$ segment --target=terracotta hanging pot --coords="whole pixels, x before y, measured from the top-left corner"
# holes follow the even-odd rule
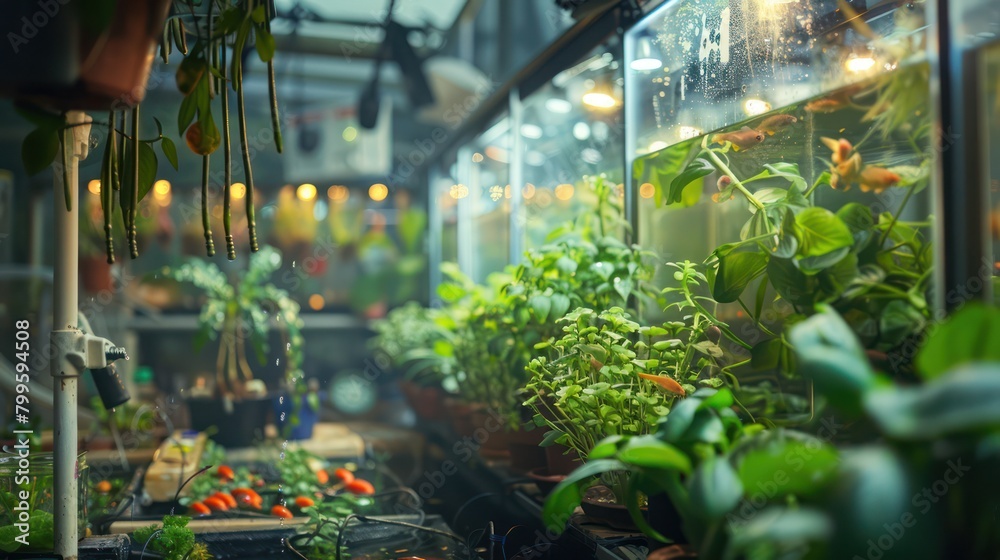
[[[61,109],[108,109],[118,104],[120,108],[138,103],[145,96],[147,79],[154,55],[154,49],[162,35],[171,0],[143,0],[126,1],[95,0],[75,2],[64,0],[15,0],[4,4],[4,20],[12,24],[7,37],[10,48],[0,49],[0,65],[6,74],[0,89],[5,96],[30,97]]]

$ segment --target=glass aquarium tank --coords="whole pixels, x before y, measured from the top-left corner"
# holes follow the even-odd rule
[[[966,26],[967,36],[963,39],[973,41],[980,50],[979,58],[981,82],[979,96],[981,100],[978,113],[987,115],[982,124],[985,130],[979,137],[986,141],[981,143],[982,155],[986,162],[988,181],[981,186],[987,190],[988,212],[988,263],[984,263],[992,270],[992,298],[995,303],[1000,304],[1000,42],[996,42],[1000,34],[1000,6],[986,0],[970,0],[963,3],[966,20],[973,20],[975,24]],[[983,16],[992,13],[990,17]]]
[[[7,553],[53,550],[54,542],[54,519],[55,497],[53,493],[53,456],[52,452],[32,453],[21,456],[15,448],[0,455],[0,551]],[[84,536],[87,529],[87,511],[88,469],[84,454],[80,453],[77,459],[77,470],[79,479],[77,522],[79,536]]]
[[[570,67],[560,72],[547,83],[521,100],[519,133],[521,150],[523,235],[525,249],[536,248],[546,243],[546,238],[555,225],[574,220],[597,206],[592,194],[595,190],[585,187],[589,179],[603,176],[604,180],[623,187],[624,170],[621,164],[624,147],[624,129],[622,95],[623,76],[621,44],[616,36],[595,48]]]
[[[828,303],[841,313],[870,350],[870,358],[892,374],[907,374],[913,346],[933,316],[933,168],[930,64],[926,55],[925,4],[852,0],[678,0],[661,6],[626,34],[626,140],[631,186],[637,194],[638,242],[659,254],[663,262],[694,262],[705,277],[698,285],[673,266],[661,266],[656,282],[698,295],[719,319],[733,363],[730,374],[780,383],[795,369],[786,327]],[[781,405],[790,413],[805,413],[806,399]],[[666,316],[660,309],[648,309],[649,316]]]

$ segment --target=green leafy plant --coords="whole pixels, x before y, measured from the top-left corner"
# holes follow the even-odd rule
[[[191,518],[184,516],[167,515],[163,517],[162,524],[153,524],[147,527],[137,529],[133,534],[133,538],[143,549],[162,554],[166,560],[206,560],[212,558],[205,545],[196,542],[193,531],[187,527]]]
[[[628,470],[634,491],[629,497],[630,511],[647,534],[661,538],[639,515],[638,495],[666,492],[682,517],[685,535],[701,556],[714,558],[809,559],[864,557],[889,559],[921,557],[976,558],[994,557],[1000,544],[989,517],[1000,490],[994,475],[999,464],[1000,413],[995,405],[1000,393],[1000,359],[992,347],[973,342],[1000,329],[1000,310],[971,303],[931,332],[916,356],[920,384],[906,386],[893,383],[872,369],[862,344],[848,324],[829,305],[791,329],[790,338],[798,354],[802,374],[813,380],[820,394],[842,414],[814,436],[788,430],[761,430],[762,425],[742,425],[730,407],[734,402],[728,390],[703,389],[676,405],[653,436],[611,437],[595,446],[586,465],[578,469],[550,495],[544,511],[547,523],[561,529],[585,487],[600,473]],[[855,430],[853,444],[836,449],[828,443],[847,422],[868,431]]]
[[[441,325],[442,310],[426,308],[415,302],[409,302],[390,311],[385,318],[374,321],[371,328],[377,333],[370,343],[373,350],[384,355],[405,378],[423,386],[440,386],[446,377],[451,376],[454,364],[451,342],[451,332]]]
[[[920,336],[932,315],[927,299],[932,270],[932,252],[927,233],[931,220],[906,220],[913,197],[928,185],[930,166],[925,153],[929,124],[927,113],[915,109],[926,95],[924,67],[919,65],[773,114],[762,115],[754,126],[763,131],[764,124],[777,116],[795,124],[794,113],[803,108],[806,121],[813,122],[816,103],[825,102],[831,110],[862,111],[839,120],[872,123],[861,136],[815,139],[809,124],[801,141],[804,169],[796,162],[764,160],[749,154],[740,134],[751,134],[752,130],[707,135],[677,144],[658,155],[636,161],[635,176],[654,183],[658,204],[687,207],[698,202],[707,179],[718,187],[713,202],[746,208],[746,220],[737,239],[724,239],[704,261],[713,301],[736,305],[761,333],[751,350],[753,369],[795,372],[792,350],[781,326],[792,325],[811,314],[817,303],[828,303],[844,315],[870,351],[887,353]],[[897,207],[875,214],[871,208],[876,199],[845,199],[830,192],[855,188],[876,194],[901,193]],[[913,152],[888,155],[875,143],[888,137]],[[761,143],[765,132],[756,132]],[[858,105],[872,98],[871,105]],[[782,308],[771,305],[780,300]]]
[[[782,430],[764,431],[761,424],[745,425],[731,407],[736,402],[728,388],[717,390],[704,387],[679,403],[662,421],[654,434],[630,437],[612,436],[598,443],[591,452],[587,463],[576,470],[549,495],[542,515],[551,529],[561,531],[570,514],[580,501],[584,490],[596,477],[614,473],[627,473],[628,484],[625,490],[624,499],[634,522],[648,535],[664,542],[679,540],[690,542],[701,556],[709,558],[737,558],[736,552],[753,533],[733,533],[739,520],[734,513],[750,497],[756,498],[764,482],[773,486],[770,496],[777,502],[810,494],[814,486],[830,478],[837,464],[833,448],[806,434]],[[683,534],[665,536],[648,524],[640,508],[644,497],[665,494],[680,515]],[[764,477],[774,465],[785,465],[780,485]],[[797,542],[817,538],[815,533],[800,532]],[[809,510],[799,510],[803,518],[812,521]],[[799,526],[790,522],[793,531]]]
[[[254,187],[246,123],[243,81],[243,51],[252,43],[258,57],[267,64],[269,100],[275,147],[280,154],[283,144],[277,105],[274,65],[275,43],[269,24],[274,15],[271,3],[252,0],[175,0],[172,13],[165,23],[160,49],[160,57],[166,65],[174,48],[184,54],[176,73],[177,88],[183,96],[177,118],[178,130],[193,153],[202,156],[202,218],[207,254],[211,257],[215,252],[210,223],[209,184],[210,156],[222,145],[224,153],[223,219],[229,260],[236,258],[231,226],[231,150],[228,88],[232,86],[237,102],[237,121],[246,189],[245,201],[251,251],[256,252],[258,248],[254,215]],[[138,256],[136,219],[138,203],[148,194],[157,177],[158,159],[152,145],[158,144],[163,155],[174,168],[178,168],[177,148],[172,139],[164,134],[160,120],[155,118],[156,135],[146,140],[140,134],[140,105],[125,111],[117,104],[109,109],[107,123],[98,123],[109,129],[101,164],[101,203],[104,216],[105,249],[108,262],[114,262],[113,217],[119,207],[132,259]],[[62,152],[61,170],[65,173],[69,163],[61,147],[69,140],[74,125],[67,126],[65,116],[36,106],[21,105],[18,112],[36,127],[26,137],[22,145],[22,161],[29,176],[42,172]],[[214,117],[212,105],[217,98],[221,105],[221,130]],[[68,210],[70,204],[69,183],[64,175],[65,196]],[[189,48],[188,35],[193,36],[194,44]]]
[[[298,303],[291,299],[286,291],[266,282],[281,265],[281,255],[277,250],[266,246],[252,256],[246,271],[234,285],[217,265],[196,258],[176,268],[166,268],[161,272],[165,277],[192,284],[204,293],[205,300],[198,318],[199,330],[195,340],[196,349],[210,340],[218,339],[220,343],[216,370],[217,391],[222,395],[241,397],[247,394],[246,382],[253,380],[253,374],[246,358],[246,347],[248,342],[262,365],[266,362],[268,351],[267,338],[274,320],[283,334],[284,361],[286,378],[297,391],[295,400],[299,401],[304,387],[299,382],[303,375],[301,371],[303,341]]]

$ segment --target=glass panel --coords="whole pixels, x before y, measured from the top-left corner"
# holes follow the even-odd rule
[[[490,273],[502,270],[509,262],[510,230],[510,203],[509,164],[512,149],[509,117],[504,116],[473,141],[469,149],[460,153],[459,158],[468,157],[467,189],[461,184],[458,189],[460,198],[468,197],[468,206],[471,217],[471,277],[478,282],[484,282]]]
[[[526,249],[544,245],[548,233],[556,226],[573,219],[596,206],[591,188],[586,188],[584,177],[604,174],[607,180],[617,185],[623,182],[622,156],[624,143],[621,86],[623,79],[619,41],[615,37],[611,42],[597,48],[572,67],[560,73],[548,84],[524,99],[522,124],[519,131],[522,136],[524,180],[522,191]]]
[[[655,282],[669,288],[684,287],[710,299],[703,302],[729,330],[725,345],[748,378],[767,378],[759,405],[767,412],[805,413],[807,399],[773,399],[775,383],[781,387],[794,368],[783,327],[813,313],[818,303],[829,303],[842,314],[884,370],[907,371],[913,344],[934,313],[928,301],[934,260],[932,255],[930,68],[925,52],[924,4],[841,2],[822,0],[691,0],[670,2],[627,34],[628,152],[633,155],[632,178],[638,197],[639,242],[671,262],[692,261],[705,276],[696,287],[674,267],[662,267]],[[650,311],[650,317],[678,317],[678,313]],[[684,292],[674,292],[667,301],[678,302]]]
[[[986,113],[988,117],[985,124],[987,141],[984,148],[988,159],[990,204],[990,239],[992,247],[993,289],[993,300],[1000,305],[1000,43],[985,49],[983,57],[984,66],[983,94]]]

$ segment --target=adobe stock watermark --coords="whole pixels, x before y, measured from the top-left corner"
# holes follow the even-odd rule
[[[946,469],[940,478],[913,495],[910,502],[912,508],[902,513],[897,520],[883,524],[884,532],[877,537],[870,539],[866,542],[867,548],[864,555],[855,554],[851,560],[879,560],[903,538],[907,531],[917,526],[919,519],[916,515],[926,515],[932,508],[936,504],[946,497],[952,487],[959,483],[966,473],[972,470],[972,466],[962,465],[962,458],[954,460],[948,460]]]
[[[63,6],[69,4],[70,0],[38,0],[37,5],[38,9],[29,16],[24,16],[13,25],[22,24],[18,33],[10,30],[7,34],[7,39],[14,53],[18,54],[21,48],[37,36],[40,30],[49,24],[51,20],[57,16]]]

